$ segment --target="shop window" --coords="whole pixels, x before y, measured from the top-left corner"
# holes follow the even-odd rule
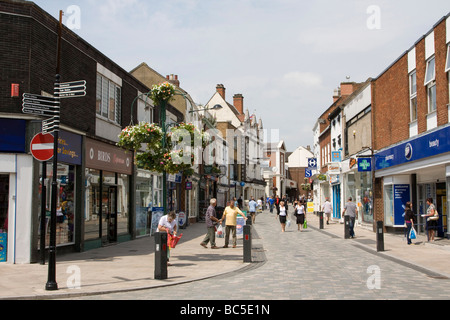
[[[384,185],[384,207],[385,221],[385,225],[389,226],[393,226],[394,224],[394,200],[393,185]]]
[[[118,184],[118,196],[117,203],[118,201],[117,224],[117,231],[118,235],[129,234],[129,202],[130,204],[129,197],[129,180],[128,175],[120,174],[118,177],[117,186]]]
[[[56,245],[66,245],[74,243],[75,221],[75,171],[74,166],[58,163],[57,189],[58,191],[57,198],[56,221],[57,225],[56,232]],[[45,241],[48,246],[50,238],[51,195],[52,165],[47,163],[47,178],[42,180],[42,171],[40,174],[40,183],[39,190],[42,191],[42,183],[45,183],[46,189],[46,205],[45,228]],[[38,249],[40,246],[40,238],[39,236],[38,245]],[[40,213],[41,209],[39,208],[38,212]]]

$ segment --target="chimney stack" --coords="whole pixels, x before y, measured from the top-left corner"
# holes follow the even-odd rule
[[[216,88],[216,90],[221,96],[224,100],[226,100],[225,95],[226,90],[223,84],[218,84]]]
[[[243,109],[243,100],[244,98],[242,94],[238,94],[234,95],[234,106],[238,111],[241,115],[244,114]]]
[[[353,82],[343,82],[340,87],[341,95],[343,96],[347,96],[351,95],[354,91],[356,87],[356,84]]]
[[[167,81],[174,85],[178,87],[180,87],[180,81],[178,79],[178,75],[170,74],[172,75],[167,75],[166,77]]]

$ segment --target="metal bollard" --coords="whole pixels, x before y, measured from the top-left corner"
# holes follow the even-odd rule
[[[377,252],[384,251],[384,228],[383,221],[377,221],[377,227],[376,225],[377,231]]]
[[[167,244],[167,233],[163,232],[155,232],[155,259],[154,278],[158,280],[164,280],[168,278],[167,263],[167,249],[168,251]]]
[[[243,228],[243,261],[251,263],[252,261],[252,246],[251,225],[245,225]]]
[[[350,237],[350,217],[346,215],[345,217],[344,215],[344,223],[345,239],[349,239]]]
[[[319,212],[319,213],[320,229],[324,229],[324,212]]]

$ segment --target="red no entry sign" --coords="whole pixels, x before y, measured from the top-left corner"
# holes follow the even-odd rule
[[[53,156],[54,152],[54,139],[53,135],[49,134],[45,134],[39,133],[32,139],[30,147],[31,152],[34,158],[39,161],[46,161],[50,160]]]

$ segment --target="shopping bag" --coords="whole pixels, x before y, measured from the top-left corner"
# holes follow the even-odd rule
[[[412,227],[410,231],[409,238],[411,239],[415,239],[417,238],[415,229]]]
[[[288,228],[290,227],[291,223],[291,221],[289,220],[287,220],[286,225]]]
[[[178,236],[173,235],[169,233],[168,234],[168,241],[167,243],[170,248],[175,248],[177,244],[183,235],[184,234],[182,234]]]
[[[220,238],[224,238],[224,234],[222,225],[219,225],[216,229],[216,237]]]
[[[303,229],[307,229],[307,221],[305,220],[303,225]]]

